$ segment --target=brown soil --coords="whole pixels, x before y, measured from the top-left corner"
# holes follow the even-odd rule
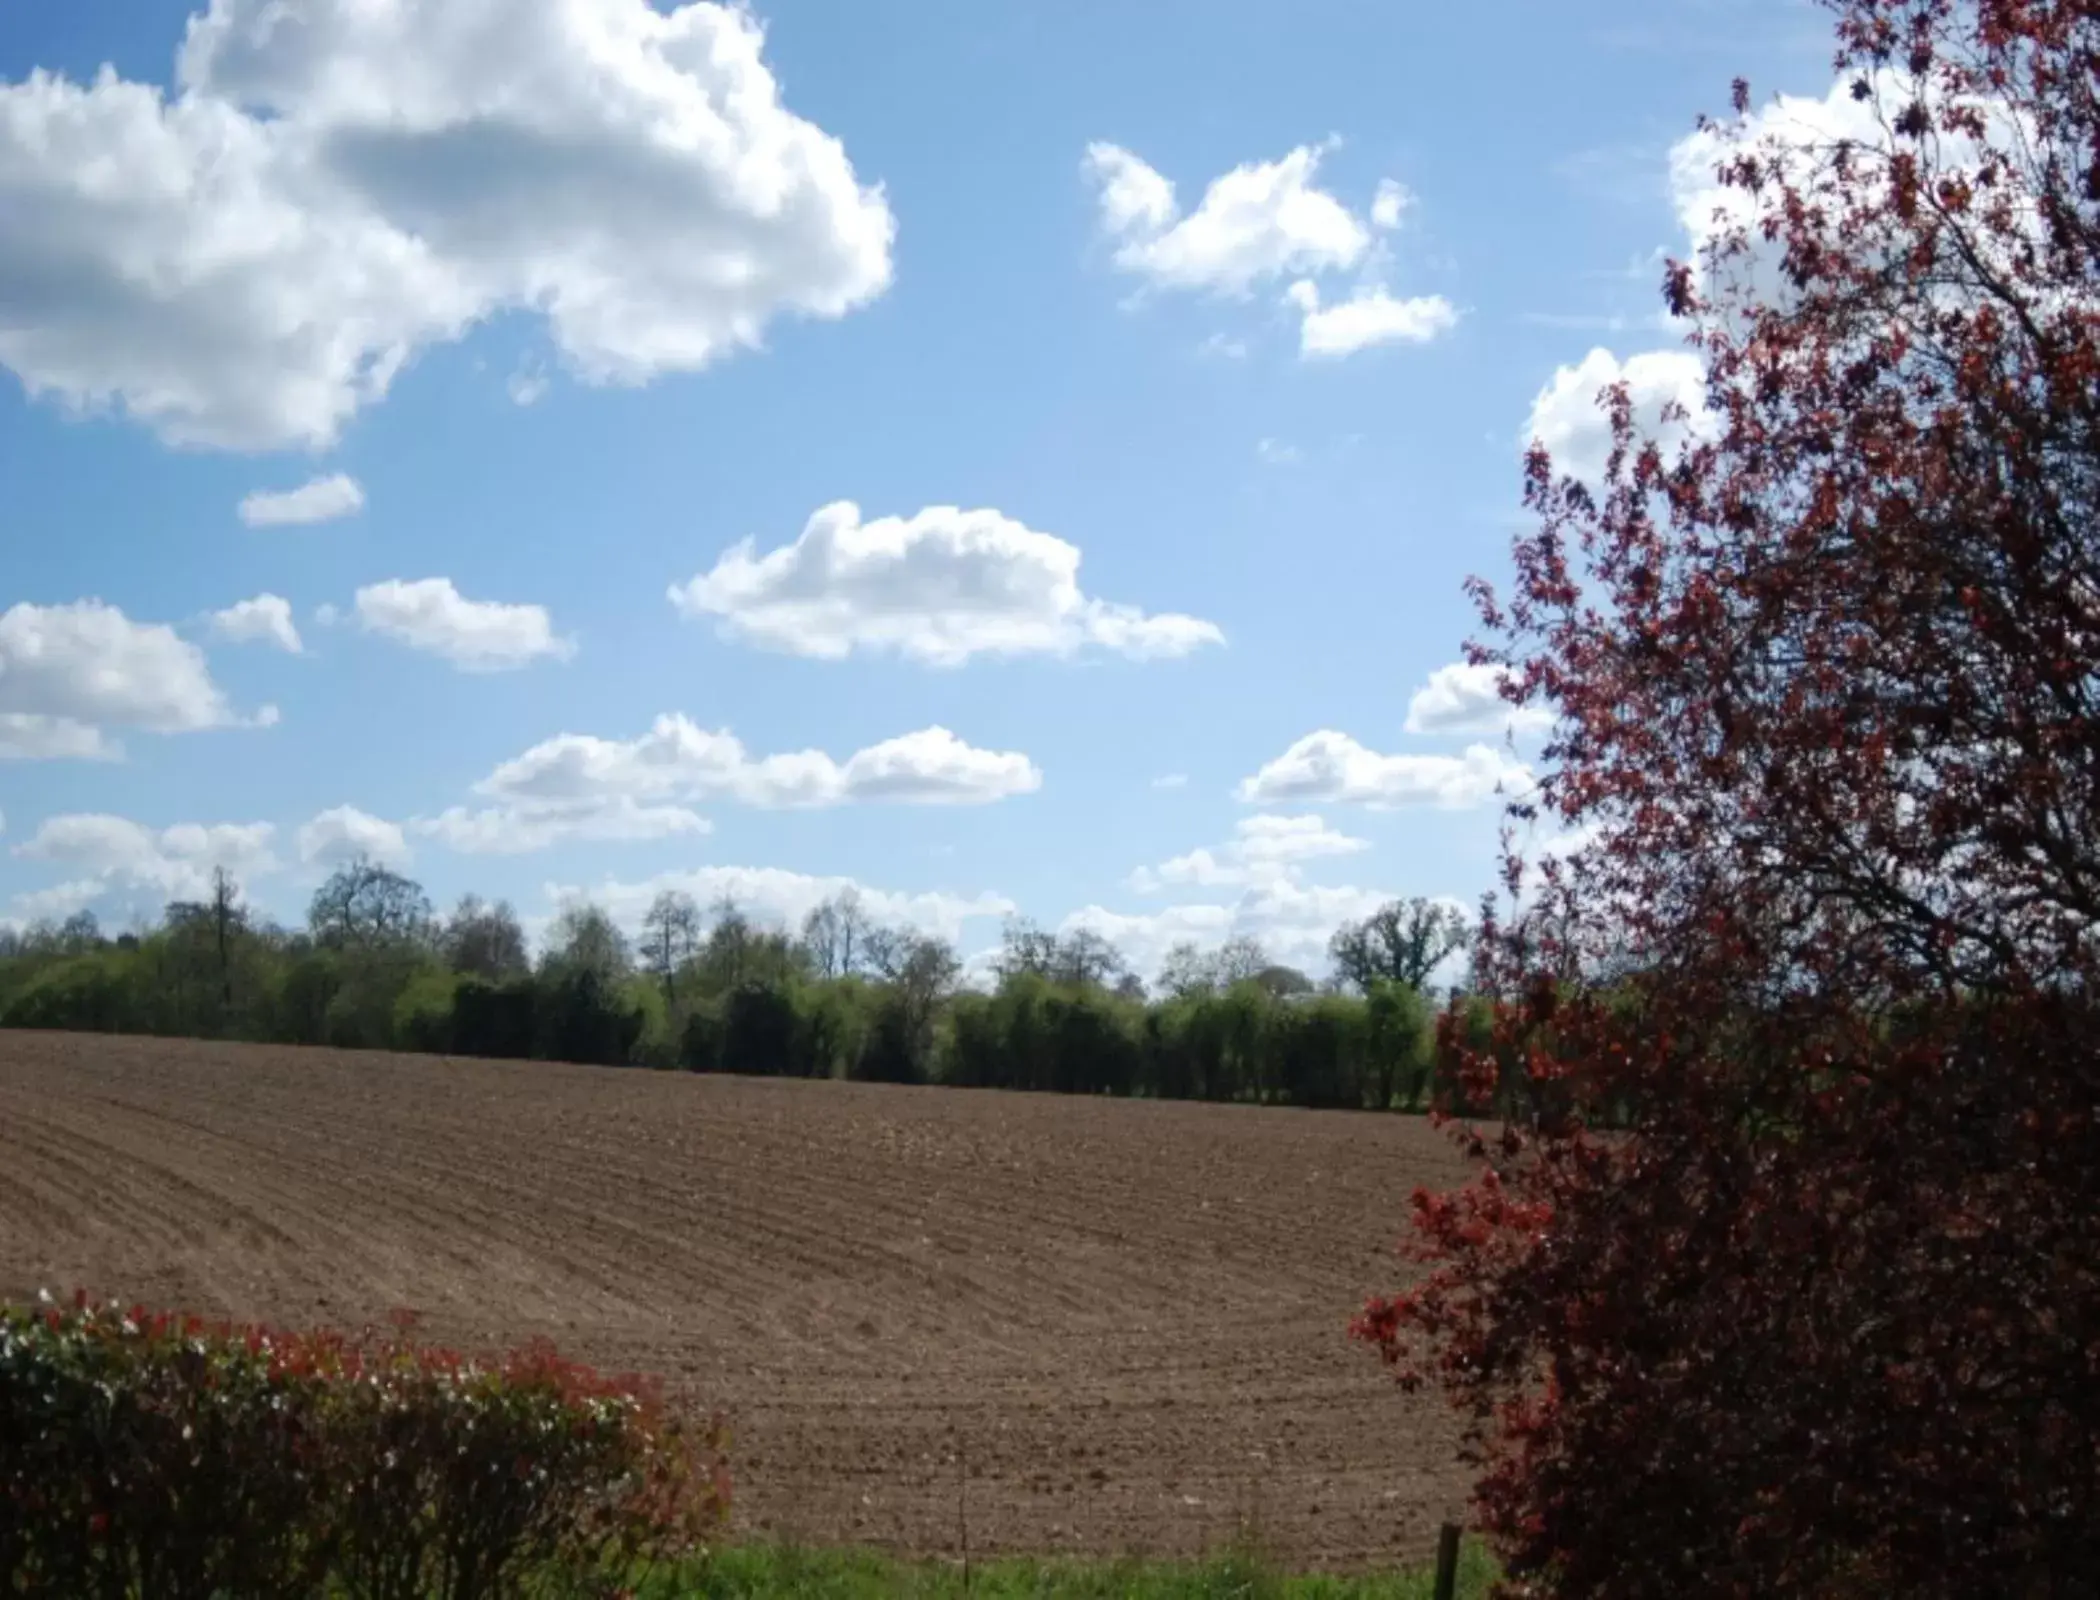
[[[764,1080],[85,1036],[0,1033],[0,1299],[75,1288],[217,1315],[356,1327],[412,1306],[433,1338],[480,1348],[545,1336],[594,1365],[662,1374],[678,1393],[731,1415],[740,1523],[807,1541],[865,1543],[931,1554],[996,1551],[1195,1554],[1250,1530],[1279,1560],[1348,1568],[1421,1555],[1464,1496],[1454,1420],[1439,1400],[1400,1395],[1344,1328],[1367,1290],[1390,1285],[1409,1191],[1462,1176],[1448,1141],[1417,1120],[1367,1115]]]

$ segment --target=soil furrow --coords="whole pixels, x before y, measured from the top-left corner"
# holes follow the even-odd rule
[[[433,1338],[486,1347],[544,1334],[596,1365],[661,1374],[681,1398],[730,1413],[743,1525],[925,1553],[954,1551],[966,1512],[973,1551],[1192,1554],[1249,1529],[1285,1562],[1343,1568],[1418,1556],[1464,1498],[1454,1419],[1434,1401],[1400,1395],[1343,1332],[1360,1299],[1399,1270],[1390,1250],[1415,1185],[1455,1182],[1463,1167],[1447,1141],[1418,1121],[1360,1115],[687,1075],[88,1036],[0,1034],[0,1296],[73,1286],[216,1314],[355,1327],[412,1306]]]

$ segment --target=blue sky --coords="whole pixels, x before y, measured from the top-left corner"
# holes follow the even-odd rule
[[[471,888],[542,919],[578,889],[631,916],[666,883],[791,919],[838,884],[980,950],[1008,910],[1108,931],[1148,970],[1167,942],[1247,932],[1315,967],[1329,927],[1395,893],[1476,898],[1493,880],[1499,797],[1536,754],[1535,729],[1506,729],[1479,677],[1450,673],[1472,621],[1462,579],[1501,573],[1517,514],[1519,448],[1536,431],[1577,471],[1596,449],[1589,397],[1618,374],[1657,400],[1696,380],[1656,315],[1660,251],[1684,251],[1701,196],[1685,136],[1741,73],[1762,91],[1830,88],[1823,14],[1787,0],[1487,0],[1467,7],[1036,0],[657,6],[631,1],[79,0],[0,9],[0,920],[92,909],[117,926],[229,863],[259,906],[290,921],[331,864],[360,847],[405,865],[442,905]]]

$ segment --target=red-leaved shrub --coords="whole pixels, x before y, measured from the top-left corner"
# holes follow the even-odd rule
[[[0,1593],[191,1600],[336,1594],[359,1600],[454,1600],[526,1592],[538,1581],[618,1586],[652,1559],[700,1545],[720,1522],[729,1495],[718,1427],[691,1429],[637,1379],[607,1380],[539,1345],[489,1362],[415,1342],[405,1325],[392,1334],[297,1333],[93,1304],[79,1295],[69,1307],[0,1308]]]
[[[1472,655],[1557,718],[1534,806],[1577,834],[1564,855],[1528,865],[1512,841],[1509,911],[1482,936],[1477,982],[1495,1008],[1491,1040],[1445,1031],[1469,1103],[1509,1114],[1474,1134],[1484,1171],[1469,1188],[1415,1202],[1422,1277],[1367,1309],[1357,1328],[1409,1377],[1441,1384],[1472,1412],[1486,1469],[1478,1501],[1517,1593],[1575,1596],[2089,1596],[2100,1593],[2100,13],[2091,0],[1834,0],[1843,94],[1710,134],[1717,207],[1706,247],[1664,280],[1707,373],[1702,408],[1643,418],[1623,385],[1603,396],[1615,443],[1602,483],[1576,481],[1535,449],[1509,595],[1477,588],[1486,634]]]

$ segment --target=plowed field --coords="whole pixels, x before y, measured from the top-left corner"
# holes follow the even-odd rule
[[[1343,1329],[1367,1288],[1390,1284],[1409,1190],[1462,1174],[1444,1138],[1410,1118],[683,1075],[98,1037],[0,1033],[0,1297],[75,1287],[221,1315],[354,1326],[412,1306],[433,1338],[485,1347],[543,1334],[595,1365],[661,1373],[678,1393],[731,1415],[740,1522],[804,1539],[952,1553],[966,1528],[973,1551],[1192,1554],[1250,1524],[1280,1560],[1350,1567],[1420,1555],[1464,1496],[1453,1422],[1439,1401],[1399,1395]]]

